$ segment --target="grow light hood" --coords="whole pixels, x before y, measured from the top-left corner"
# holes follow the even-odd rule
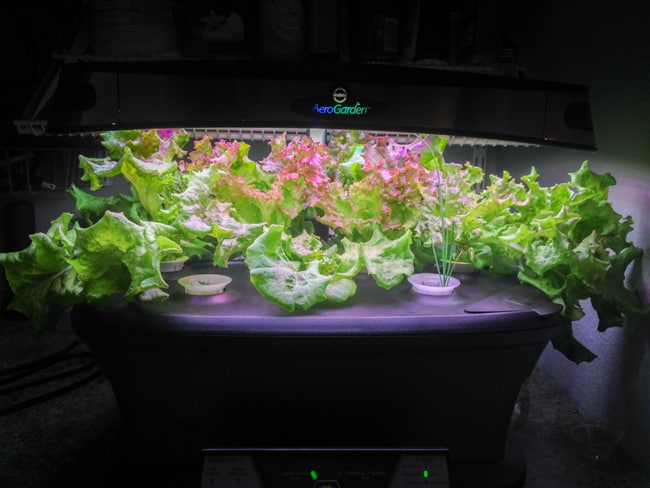
[[[207,130],[259,131],[267,128],[292,129],[322,128],[377,132],[446,134],[466,140],[507,141],[539,145],[555,145],[593,150],[595,146],[587,88],[579,85],[555,83],[458,71],[376,64],[310,63],[228,60],[102,61],[62,63],[49,98],[38,112],[28,116],[30,120],[42,121],[42,131],[47,134],[84,134],[115,130],[174,127]]]

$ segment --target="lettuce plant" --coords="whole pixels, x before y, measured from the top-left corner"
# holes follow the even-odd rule
[[[542,290],[550,299],[562,305],[565,327],[553,344],[576,363],[595,357],[572,336],[572,323],[583,315],[581,300],[590,299],[599,316],[601,330],[639,319],[648,313],[625,283],[625,270],[642,252],[626,239],[633,223],[613,210],[606,190],[616,182],[611,176],[594,174],[585,163],[567,182],[546,188],[538,184],[535,168],[518,182],[506,172],[501,176],[491,175],[489,184],[481,193],[475,190],[485,177],[478,167],[445,162],[443,155],[447,138],[433,135],[416,137],[409,145],[357,132],[335,132],[327,146],[304,136],[287,141],[283,135],[270,140],[270,153],[260,161],[250,160],[248,143],[202,138],[194,141],[182,130],[133,130],[102,134],[107,158],[79,158],[91,191],[100,188],[103,177],[123,176],[131,185],[131,194],[100,198],[73,186],[70,192],[76,204],[77,216],[66,213],[54,221],[48,232],[31,235],[31,245],[22,251],[0,254],[0,262],[15,295],[11,307],[27,315],[36,327],[54,326],[58,313],[77,302],[105,302],[118,295],[127,300],[165,300],[168,286],[160,272],[160,262],[178,254],[210,261],[225,268],[233,258],[245,258],[252,283],[262,296],[289,312],[308,309],[321,302],[343,303],[356,293],[355,275],[365,271],[378,286],[389,290],[415,271],[446,262],[449,255],[439,256],[436,250],[464,249],[466,258],[484,272],[516,275],[520,280]],[[322,239],[314,233],[314,225],[327,226],[330,238]]]
[[[648,307],[643,307],[634,292],[625,286],[625,270],[643,252],[626,238],[632,227],[632,219],[616,213],[608,199],[608,188],[615,184],[615,179],[609,174],[595,174],[585,161],[577,172],[569,174],[570,181],[545,188],[537,182],[539,176],[535,168],[518,183],[506,172],[500,177],[491,174],[489,185],[464,217],[462,222],[463,234],[461,241],[473,246],[474,265],[499,273],[516,273],[520,281],[540,289],[552,300],[561,305],[565,319],[564,330],[553,342],[556,348],[575,361],[592,360],[595,356],[572,336],[572,323],[584,316],[582,301],[589,298],[599,317],[599,330],[603,331],[612,326],[622,326],[627,320],[636,323],[648,315]]]

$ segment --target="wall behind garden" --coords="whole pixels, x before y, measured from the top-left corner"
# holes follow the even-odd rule
[[[566,2],[555,0],[539,2],[536,9],[513,6],[513,35],[519,47],[520,60],[527,77],[588,85],[590,92],[597,151],[589,152],[551,148],[528,150],[512,149],[500,150],[497,156],[498,171],[508,170],[518,176],[528,173],[532,164],[539,170],[541,183],[547,185],[567,181],[567,172],[576,171],[584,160],[588,160],[592,171],[611,173],[618,182],[610,191],[610,198],[616,211],[633,217],[635,230],[629,236],[634,243],[645,251],[644,257],[630,267],[628,279],[631,286],[637,288],[645,303],[650,303],[650,140],[650,37],[647,25],[650,7],[646,2],[592,2],[586,1]],[[596,421],[617,426],[625,431],[624,447],[650,471],[650,323],[645,323],[636,329],[626,328],[597,332],[597,317],[586,303],[586,316],[574,325],[574,335],[599,357],[592,362],[575,365],[549,345],[537,365],[553,377],[579,408]]]

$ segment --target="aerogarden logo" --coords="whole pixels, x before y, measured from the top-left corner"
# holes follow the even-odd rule
[[[352,100],[346,88],[339,86],[332,90],[325,96],[316,95],[297,99],[291,103],[291,109],[302,117],[306,117],[313,120],[328,121],[338,124],[345,124],[347,120],[352,124],[356,124],[360,121],[379,116],[386,112],[386,107],[380,101],[355,96]]]
[[[320,105],[317,103],[313,105],[312,112],[320,114],[345,115],[355,116],[362,115],[366,115],[371,108],[370,106],[362,106],[359,101],[354,105],[345,105],[341,104],[331,105]]]
[[[341,87],[336,87],[332,93],[332,97],[335,102],[340,104],[344,103],[347,99],[347,91],[345,88]]]
[[[363,105],[358,101],[353,105],[349,104],[347,105],[343,104],[347,101],[348,96],[346,88],[338,87],[333,90],[332,98],[335,103],[334,105],[323,105],[316,102],[312,107],[312,112],[318,114],[344,116],[354,116],[367,115],[371,107],[367,105]]]

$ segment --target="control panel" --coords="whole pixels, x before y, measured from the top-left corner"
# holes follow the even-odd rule
[[[400,448],[392,449],[375,448],[369,449],[320,449],[312,448],[278,449],[267,448],[263,449],[204,449],[201,488],[405,488],[428,487],[442,488],[449,487],[449,480],[446,450],[421,448],[413,449]]]

